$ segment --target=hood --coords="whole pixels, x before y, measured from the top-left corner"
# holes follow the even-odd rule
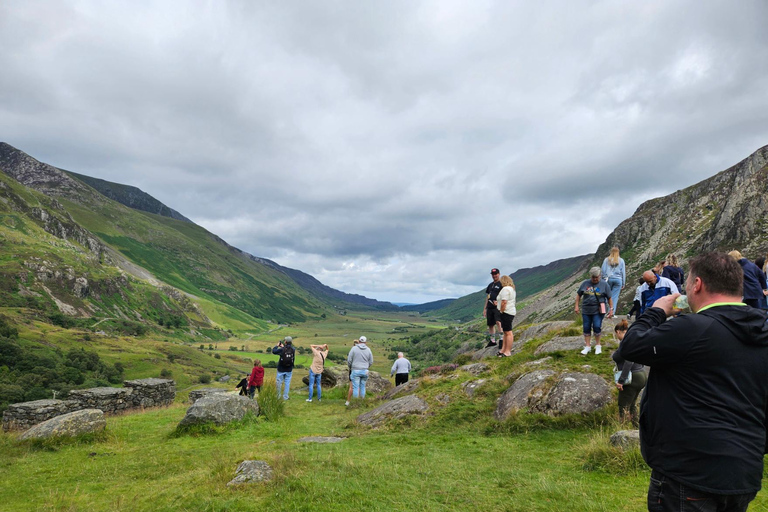
[[[731,332],[743,343],[749,345],[764,346],[768,346],[768,314],[762,310],[753,308],[748,306],[718,306],[706,310],[699,313],[699,314],[715,318]]]
[[[357,349],[364,352],[369,350],[366,344],[360,344],[356,346]]]

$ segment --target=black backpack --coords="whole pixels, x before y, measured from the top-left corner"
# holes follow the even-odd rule
[[[279,361],[279,366],[286,366],[293,367],[294,363],[295,355],[295,349],[291,346],[285,346],[280,356]]]

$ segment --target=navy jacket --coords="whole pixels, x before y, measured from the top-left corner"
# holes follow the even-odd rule
[[[768,288],[765,275],[759,267],[748,259],[743,258],[737,261],[742,267],[744,274],[744,280],[743,297],[746,299],[761,299],[764,297],[763,290]]]
[[[763,470],[763,455],[766,450],[766,422],[768,403],[768,387],[765,382],[768,365],[768,312],[744,305],[721,305],[666,321],[664,310],[650,307],[629,329],[618,350],[622,358],[651,367],[640,411],[640,438],[643,457],[651,468],[685,485],[705,492],[724,495],[756,492],[760,489]]]

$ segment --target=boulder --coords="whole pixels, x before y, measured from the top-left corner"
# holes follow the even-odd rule
[[[412,394],[420,385],[420,379],[415,379],[408,382],[395,387],[386,392],[381,398],[385,400],[390,400],[400,395],[407,394]]]
[[[463,383],[462,387],[466,395],[471,398],[475,395],[475,392],[487,382],[487,379],[480,379],[473,381],[468,381]]]
[[[333,371],[329,369],[325,369],[321,375],[321,386],[324,388],[331,388],[337,386],[340,375],[339,372]],[[309,376],[307,375],[302,378],[302,382],[307,386],[309,385]]]
[[[229,486],[268,481],[273,478],[273,469],[264,461],[247,460],[240,463],[237,468],[235,478],[226,484]]]
[[[488,365],[484,363],[473,363],[475,364],[470,364],[462,366],[458,369],[464,371],[476,376],[489,370],[490,369]]]
[[[532,339],[543,335],[555,330],[563,329],[573,325],[573,321],[554,321],[550,322],[546,322],[530,326],[517,336],[516,335],[516,342],[518,337],[519,337],[521,343],[524,343]]]
[[[226,393],[213,393],[204,396],[195,401],[188,409],[185,416],[178,425],[181,426],[188,426],[197,424],[214,423],[220,425],[228,423],[242,419],[248,412],[258,415],[259,411],[259,407],[257,401],[248,398],[244,396]]]
[[[552,353],[562,351],[578,351],[584,347],[584,340],[583,336],[571,336],[567,337],[555,337],[541,345],[535,350],[534,354],[537,355]]]
[[[19,439],[21,440],[36,439],[55,437],[72,437],[83,434],[98,432],[104,430],[106,423],[105,417],[103,411],[96,409],[85,409],[55,417],[34,426],[22,434]]]
[[[440,393],[435,396],[435,400],[442,405],[446,405],[450,403],[451,399],[450,395],[449,395],[445,393]]]
[[[539,366],[543,365],[547,363],[553,359],[551,356],[548,356],[543,358],[528,362],[523,364],[523,366],[527,367],[532,366]]]
[[[494,417],[498,420],[504,420],[512,413],[522,409],[529,408],[540,401],[547,391],[547,380],[554,376],[555,372],[551,370],[538,370],[523,375],[514,382],[501,396],[497,401],[497,406]]]
[[[484,348],[477,351],[472,355],[472,360],[476,361],[489,358],[494,358],[498,356],[500,345],[497,345]],[[522,348],[523,343],[514,342],[509,354],[514,355],[520,352]]]
[[[551,415],[591,413],[604,407],[610,403],[612,399],[611,388],[603,378],[593,373],[565,373],[560,375],[556,384],[549,392],[544,400],[533,409]]]
[[[225,383],[229,382],[231,378],[229,375],[225,375],[218,379],[219,382]]]
[[[389,420],[402,418],[407,416],[424,414],[428,409],[428,404],[422,399],[415,395],[409,395],[385,403],[378,407],[366,413],[360,415],[356,420],[359,424],[375,427],[380,425]]]
[[[619,447],[625,450],[641,446],[640,445],[639,430],[620,430],[611,435],[610,440],[611,445]]]
[[[217,393],[228,393],[229,390],[221,388],[201,388],[194,390],[190,391],[189,396],[189,403],[195,403],[199,399],[207,395]]]
[[[377,395],[385,392],[394,387],[392,382],[377,372],[369,371],[369,377],[366,384],[366,393],[368,394]]]

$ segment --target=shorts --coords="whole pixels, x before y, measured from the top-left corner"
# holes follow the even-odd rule
[[[497,325],[495,324],[500,321],[500,313],[496,307],[491,308],[489,307],[486,311],[486,318],[487,326],[490,327]]]
[[[601,330],[604,314],[596,314],[588,315],[582,313],[583,325],[583,334],[588,337],[593,331],[595,335],[601,335]]]
[[[506,332],[512,331],[512,325],[515,315],[510,315],[506,313],[501,313],[500,318],[502,329],[505,333]]]

